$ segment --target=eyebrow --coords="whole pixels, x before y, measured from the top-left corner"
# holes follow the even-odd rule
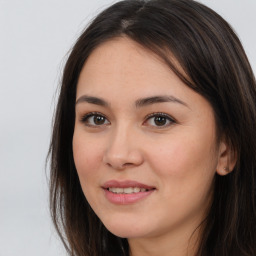
[[[170,95],[168,96],[164,95],[164,96],[159,95],[161,96],[154,96],[140,99],[136,100],[135,105],[137,107],[142,107],[154,104],[159,103],[169,102],[178,103],[187,107],[189,106],[186,103],[175,97]]]
[[[135,104],[136,108],[142,107],[158,103],[163,103],[167,102],[178,103],[187,107],[189,106],[186,103],[175,97],[170,95],[169,96],[163,95],[159,95],[161,96],[153,96],[139,99],[135,101]],[[76,104],[82,103],[84,102],[101,106],[106,107],[110,107],[110,104],[106,101],[104,99],[92,96],[87,95],[83,95],[77,99]]]
[[[84,96],[79,97],[76,102],[76,104],[78,104],[84,102],[85,102],[101,106],[108,107],[109,107],[109,103],[108,103],[104,100],[100,98],[86,95],[82,95]]]

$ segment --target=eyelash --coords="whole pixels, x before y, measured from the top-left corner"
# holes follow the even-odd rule
[[[99,112],[91,112],[86,114],[79,120],[87,126],[95,128],[98,128],[110,124],[106,116]],[[152,126],[159,129],[168,127],[172,125],[173,124],[177,123],[176,120],[169,115],[161,112],[154,112],[156,113],[152,113],[146,116],[145,121],[142,123],[144,124],[153,118],[164,118],[165,121],[164,125],[151,125]],[[103,124],[90,124],[88,120],[92,117],[100,117],[104,118],[104,122]],[[167,126],[165,123],[168,122]],[[109,123],[105,123],[106,121]],[[151,126],[150,125],[146,125],[149,126]],[[93,121],[95,121],[94,119]]]
[[[150,114],[146,116],[146,119],[144,123],[149,121],[151,118],[155,118],[159,117],[161,118],[165,118],[165,120],[169,122],[167,125],[165,123],[163,126],[151,125],[158,128],[159,129],[168,127],[172,125],[173,124],[177,123],[176,120],[169,115],[161,112],[156,112],[151,114]]]
[[[88,120],[89,120],[90,117],[102,117],[106,120],[107,120],[106,116],[99,112],[92,112],[88,113],[83,116],[82,117],[80,121],[86,125],[87,126],[97,128],[100,126],[107,125],[105,124],[98,125],[94,124],[89,124]],[[108,122],[110,123],[109,120]]]

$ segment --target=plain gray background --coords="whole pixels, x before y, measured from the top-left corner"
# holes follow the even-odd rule
[[[45,169],[45,163],[50,137],[52,115],[56,101],[54,94],[58,85],[67,52],[88,22],[100,11],[114,1],[107,0],[102,1],[76,0],[0,0],[0,153],[0,256],[55,256],[66,255],[50,221],[48,206],[48,188]],[[256,70],[256,14],[256,0],[201,0],[201,2],[211,7],[224,17],[232,26],[238,34],[244,46],[255,73]]]

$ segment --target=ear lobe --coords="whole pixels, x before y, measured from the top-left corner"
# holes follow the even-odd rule
[[[237,161],[237,155],[233,148],[224,141],[221,141],[219,147],[219,155],[218,162],[216,170],[217,173],[222,176],[226,175],[233,171]]]

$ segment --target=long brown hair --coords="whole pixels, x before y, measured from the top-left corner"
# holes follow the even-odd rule
[[[214,197],[208,216],[205,220],[197,256],[249,256],[256,255],[256,116],[256,85],[254,75],[242,46],[238,38],[227,22],[212,10],[205,6],[193,0],[125,0],[113,5],[98,15],[78,39],[71,52],[65,66],[55,118],[49,154],[51,163],[50,174],[50,204],[53,222],[69,254],[73,256],[96,256],[129,255],[129,246],[127,240],[117,237],[109,232],[95,214],[88,203],[82,191],[73,159],[72,140],[74,130],[76,86],[80,72],[85,62],[94,49],[103,43],[116,37],[126,36],[153,52],[162,58],[185,84],[207,99],[214,109],[219,134],[225,135],[237,158],[237,162],[233,172],[225,176],[215,176]],[[171,56],[175,57],[185,73],[185,76],[178,70],[172,60]]]

